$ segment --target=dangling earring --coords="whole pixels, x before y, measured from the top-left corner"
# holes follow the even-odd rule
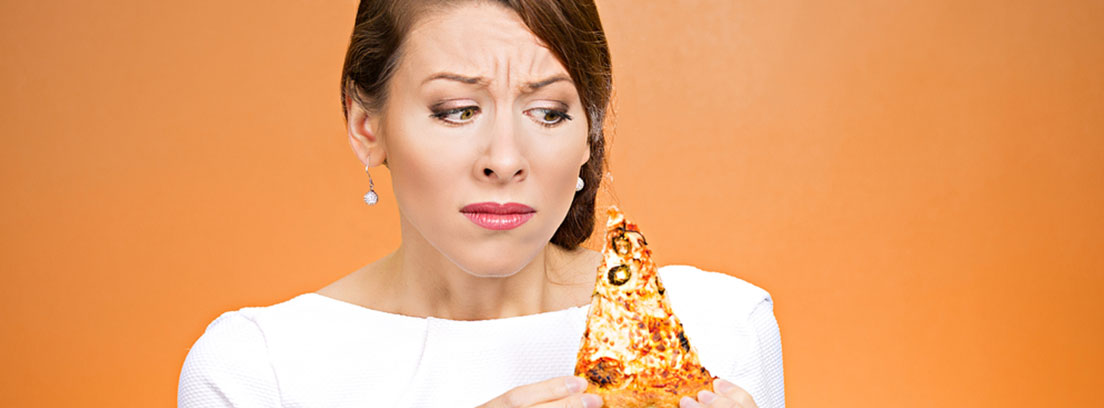
[[[375,205],[378,200],[378,196],[374,190],[374,184],[371,177],[369,171],[368,173],[369,166],[366,165],[365,170],[369,177],[369,189],[371,190],[364,195],[364,201],[369,205]]]
[[[575,191],[580,191],[584,188],[585,184],[584,180],[580,176],[577,180]]]

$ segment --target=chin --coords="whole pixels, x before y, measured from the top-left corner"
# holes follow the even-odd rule
[[[547,246],[558,225],[537,225],[536,221],[541,221],[540,216],[530,220],[532,224],[510,232],[490,234],[474,225],[466,217],[458,216],[463,219],[457,223],[455,219],[429,224],[447,226],[427,233],[415,227],[423,237],[433,237],[442,239],[427,240],[429,244],[454,265],[471,276],[483,278],[507,278],[515,275],[535,260]]]
[[[465,252],[472,255],[465,256],[466,259],[453,259],[454,263],[471,276],[490,278],[505,278],[515,275],[533,261],[544,248],[544,245],[523,246],[516,242],[506,248],[496,245]]]

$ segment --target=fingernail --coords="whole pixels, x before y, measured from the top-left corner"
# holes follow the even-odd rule
[[[718,392],[724,394],[735,388],[735,385],[725,380],[721,379],[717,379],[714,383],[714,389]]]
[[[692,398],[688,396],[681,397],[679,408],[697,408],[702,406]]]
[[[602,407],[604,403],[602,398],[600,396],[592,394],[583,394],[582,399],[583,404],[584,408],[598,408]]]
[[[698,397],[698,401],[704,404],[708,404],[716,399],[716,394],[709,391],[704,390],[699,392]]]
[[[570,393],[577,393],[581,392],[586,389],[587,385],[587,381],[581,378],[577,377],[572,377],[568,379],[567,378],[566,387]]]

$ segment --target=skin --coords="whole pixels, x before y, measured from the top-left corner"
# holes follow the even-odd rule
[[[402,58],[388,86],[389,96],[380,112],[368,112],[350,100],[348,134],[354,153],[370,168],[387,160],[400,213],[402,243],[396,251],[323,289],[319,293],[378,310],[411,316],[469,320],[492,319],[553,311],[587,304],[600,254],[584,248],[568,252],[548,242],[569,210],[580,168],[589,158],[586,115],[569,73],[510,10],[489,4],[469,3],[421,17],[407,37]],[[513,230],[495,231],[478,226],[460,212],[461,207],[478,202],[522,203],[537,211],[529,221]],[[433,78],[442,73],[481,80],[474,84],[450,78]],[[540,82],[547,83],[536,90],[526,85]]]
[[[758,408],[751,395],[744,389],[728,381],[721,379],[714,380],[714,389],[716,393],[708,391],[700,391],[696,400],[689,397],[683,397],[680,403],[680,408],[699,408],[703,407],[712,408]]]
[[[458,320],[484,320],[541,313],[589,304],[596,270],[602,255],[589,249],[564,250],[548,242],[568,212],[581,166],[589,160],[586,114],[568,72],[513,11],[489,3],[471,2],[422,16],[408,35],[399,64],[388,86],[389,96],[379,111],[368,111],[347,97],[348,137],[354,153],[368,167],[380,166],[386,158],[400,215],[402,242],[397,250],[319,290],[319,294],[376,310],[415,317],[433,317]],[[583,393],[587,381],[569,375],[518,387],[486,403],[482,407],[601,407],[601,397]],[[491,231],[475,224],[459,211],[468,204],[487,202],[519,202],[537,210],[529,221],[513,230]]]

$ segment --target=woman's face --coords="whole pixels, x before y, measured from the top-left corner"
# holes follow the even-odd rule
[[[526,27],[517,14],[499,6],[475,2],[423,17],[407,36],[401,61],[389,85],[389,97],[380,115],[377,136],[392,175],[394,191],[402,217],[404,246],[421,245],[420,251],[434,249],[463,270],[477,276],[510,276],[532,261],[547,244],[566,215],[572,201],[580,168],[589,158],[586,115],[568,72]],[[487,214],[495,205],[480,209],[470,207],[479,203],[520,204],[506,215]]]

